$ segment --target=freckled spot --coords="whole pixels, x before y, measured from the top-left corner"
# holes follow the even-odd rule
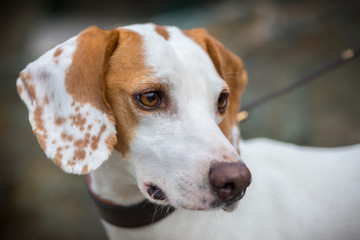
[[[74,107],[75,106],[75,102],[72,102],[71,106]]]
[[[80,127],[80,128],[82,127],[83,129],[86,122],[86,118],[83,118],[79,112],[78,114],[77,114],[74,116],[72,116],[70,117],[72,121],[72,126],[74,125]]]
[[[55,119],[55,124],[58,125],[58,126],[63,124],[66,120],[65,118],[57,117]]]
[[[89,132],[92,128],[92,125],[90,125],[92,124],[88,125],[87,129]]]
[[[80,139],[74,142],[74,147],[82,149],[87,147],[90,142],[90,135],[88,132],[85,137],[85,139]]]
[[[37,102],[36,92],[34,86],[32,84],[28,84],[28,89],[30,94],[33,99]]]
[[[106,139],[105,143],[107,144],[108,148],[108,149],[112,150],[114,146],[117,142],[117,139],[115,135],[111,135]]]
[[[75,141],[74,144],[75,147],[78,147],[84,144],[84,140],[80,139],[80,140]]]
[[[20,73],[20,78],[24,81],[26,82],[32,79],[32,75],[27,73],[26,74],[23,72]]]
[[[56,140],[54,140],[50,143],[55,144],[56,142]]]
[[[66,144],[65,149],[69,149],[69,146],[67,145]]]
[[[62,53],[63,51],[59,46],[54,53],[53,57],[56,58],[60,56]]]
[[[77,112],[81,109],[80,108],[78,105],[75,109],[76,113]]]
[[[17,86],[17,90],[20,96],[21,94],[22,96],[23,90],[23,89],[21,85],[19,85]]]
[[[102,135],[106,129],[106,125],[105,124],[103,125],[102,126],[97,136],[92,136],[91,140],[92,139],[91,147],[94,151],[98,148],[98,144]]]
[[[206,198],[202,198],[201,201],[202,204],[206,204],[207,203],[207,199]]]
[[[61,134],[61,138],[66,141],[70,141],[69,142],[73,141],[73,136],[69,135],[64,132]]]
[[[47,136],[45,135],[40,134],[36,134],[37,139],[40,145],[45,152],[46,150],[46,142]]]
[[[68,161],[67,163],[67,167],[68,166],[72,167],[75,166],[76,162],[74,161]]]
[[[88,165],[85,165],[82,170],[82,174],[85,174],[89,172],[89,170]]]
[[[61,153],[57,152],[54,158],[54,160],[53,160],[55,164],[61,167],[62,165],[62,161],[63,157]]]
[[[224,158],[222,159],[228,159],[230,158],[226,155],[221,156]]]
[[[74,154],[73,160],[75,161],[76,160],[84,160],[86,156],[86,152],[84,150],[80,149],[81,150],[76,150]]]
[[[43,110],[43,108],[38,106],[37,106],[34,112],[34,116],[33,116],[35,124],[36,124],[36,129],[33,131],[41,130],[39,131],[44,131],[44,126],[42,118]]]

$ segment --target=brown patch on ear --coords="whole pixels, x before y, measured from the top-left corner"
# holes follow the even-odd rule
[[[169,36],[169,34],[166,28],[167,27],[155,25],[155,31],[160,35],[166,40],[168,40]]]
[[[109,114],[110,109],[105,97],[105,82],[104,78],[108,68],[108,62],[110,57],[117,45],[118,36],[118,31],[114,30],[110,31],[104,31],[94,26],[83,31],[78,37],[77,43],[78,42],[76,51],[73,57],[72,63],[69,69],[68,69],[65,82],[67,91],[77,103],[89,103],[96,108],[101,111]]]
[[[113,110],[116,121],[116,128],[118,141],[114,148],[117,150],[126,158],[130,152],[130,145],[135,135],[136,129],[139,123],[139,120],[134,109],[132,95],[136,92],[139,85],[139,80],[149,77],[150,69],[145,66],[144,59],[144,53],[142,41],[142,37],[138,34],[129,30],[119,29],[120,38],[118,44],[119,46],[111,57],[107,76],[106,87],[107,98]],[[109,142],[113,142],[115,139],[109,139]]]
[[[207,52],[213,63],[220,77],[222,77],[229,87],[230,91],[229,104],[223,120],[219,125],[225,136],[233,143],[234,140],[231,133],[231,128],[237,126],[236,114],[237,114],[240,107],[240,100],[242,92],[247,82],[247,74],[243,66],[241,59],[224,47],[224,45],[208,34],[208,32],[204,29],[194,29],[190,30],[184,30],[182,32],[198,44]]]
[[[79,112],[81,103],[88,103],[105,114],[113,124],[115,121],[112,109],[106,97],[106,76],[109,66],[109,59],[114,52],[118,43],[119,33],[117,30],[105,31],[93,26],[85,30],[78,36],[77,43],[77,49],[73,56],[72,63],[67,72],[65,82],[67,92],[73,97],[74,101],[71,105],[78,114],[70,116],[73,125],[77,126],[81,131],[85,131],[86,120],[86,116],[82,116]],[[93,136],[91,146],[94,151],[98,149],[100,138],[105,131],[105,124],[97,136]],[[110,141],[106,140],[108,148],[112,150],[116,142],[116,135],[111,135],[107,138],[112,140]],[[77,159],[83,159],[84,155],[83,151],[78,151],[75,157]],[[57,119],[56,124],[62,124],[62,119]],[[58,48],[53,56],[61,53]],[[65,140],[69,140],[71,137],[63,135]],[[91,124],[86,129],[91,130],[92,126]]]

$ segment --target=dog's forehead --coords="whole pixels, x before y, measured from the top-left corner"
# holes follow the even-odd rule
[[[134,31],[140,35],[142,39],[142,45],[141,47],[144,52],[144,62],[152,71],[153,77],[160,81],[169,83],[173,85],[178,89],[194,90],[199,93],[202,89],[216,93],[227,85],[219,76],[208,54],[200,46],[187,36],[177,27],[159,26],[152,24],[144,24],[140,25],[132,25],[125,28]]]

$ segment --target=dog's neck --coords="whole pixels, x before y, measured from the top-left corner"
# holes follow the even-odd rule
[[[94,171],[90,173],[90,187],[92,192],[96,195],[102,199],[107,200],[115,204],[124,206],[128,206],[136,204],[142,201],[145,199],[144,195],[140,192],[133,174],[130,165],[127,160],[122,160],[121,154],[115,151],[114,151],[111,156],[101,167]]]

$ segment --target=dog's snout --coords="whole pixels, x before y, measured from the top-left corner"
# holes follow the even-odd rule
[[[249,170],[244,163],[240,162],[231,163],[227,162],[215,162],[210,168],[209,176],[211,185],[213,189],[216,193],[219,199],[225,201],[235,201],[240,199],[244,196],[246,189],[251,183],[251,174]]]

